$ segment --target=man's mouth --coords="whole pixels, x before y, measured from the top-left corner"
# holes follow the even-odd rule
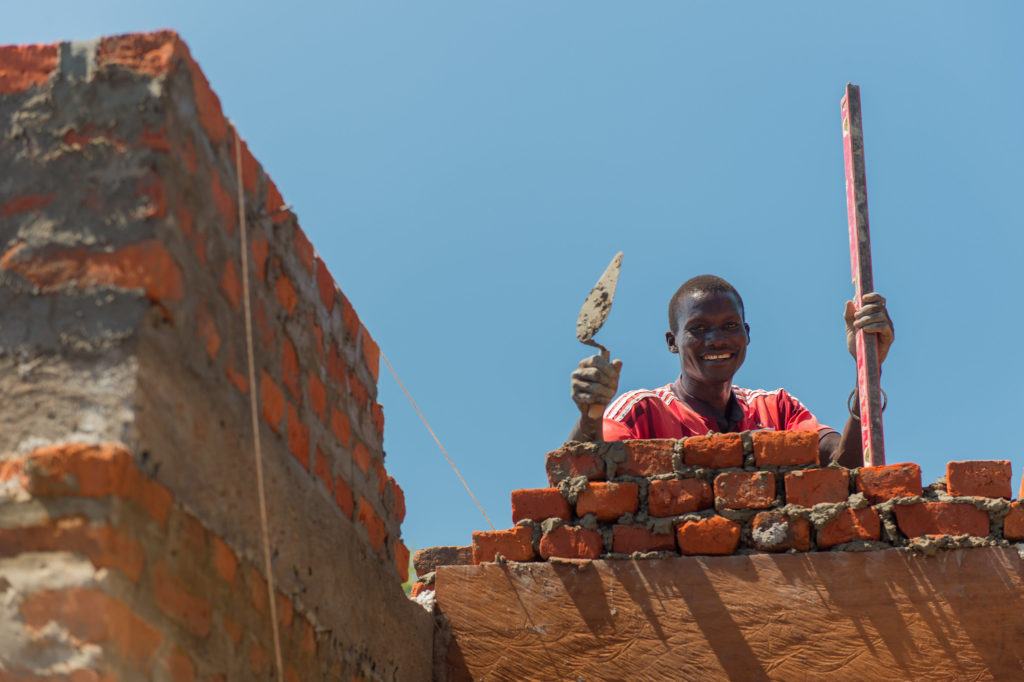
[[[730,352],[719,352],[715,353],[707,353],[702,355],[701,359],[705,361],[719,361],[728,360],[734,357],[736,353]]]

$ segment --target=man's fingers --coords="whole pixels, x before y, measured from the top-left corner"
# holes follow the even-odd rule
[[[855,307],[853,301],[847,301],[845,305],[844,314],[844,318],[848,325],[852,323],[855,315]]]
[[[875,303],[879,304],[882,306],[886,306],[886,300],[880,293],[876,292],[870,292],[863,295],[862,300],[864,304]]]
[[[573,380],[596,383],[611,386],[613,387],[617,383],[614,376],[610,376],[608,372],[602,368],[592,367],[582,367],[576,369],[572,375]]]
[[[869,325],[883,324],[891,326],[891,321],[885,313],[876,313],[868,316],[860,316],[854,321],[853,325],[855,329],[859,329]]]
[[[614,387],[600,383],[574,379],[572,382],[572,391],[574,395],[586,394],[609,398],[613,397],[615,391]]]
[[[870,304],[864,306],[857,311],[855,315],[856,318],[879,314],[888,316],[887,310],[882,304]]]

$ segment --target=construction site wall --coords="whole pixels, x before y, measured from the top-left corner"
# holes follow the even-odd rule
[[[235,130],[184,43],[171,31],[56,44],[0,48],[0,583],[0,670],[7,679],[276,679],[273,611],[276,617],[286,679],[426,679],[430,677],[432,618],[402,594],[409,558],[399,530],[405,512],[402,491],[384,467],[383,412],[376,400],[379,349],[277,190]],[[257,434],[265,479],[266,545],[257,480]],[[247,267],[253,350],[250,375],[245,316]],[[251,398],[256,397],[257,433],[251,423]],[[272,574],[264,570],[264,546],[269,547]]]

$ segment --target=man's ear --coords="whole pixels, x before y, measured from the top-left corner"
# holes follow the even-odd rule
[[[750,334],[750,328],[749,324],[745,323],[744,322],[744,327],[746,334],[747,339],[747,343],[749,344],[751,339]]]
[[[665,333],[666,342],[668,347],[669,352],[677,354],[679,352],[674,333],[670,331]]]

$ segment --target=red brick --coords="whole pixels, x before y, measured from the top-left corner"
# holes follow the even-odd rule
[[[742,440],[739,433],[728,433],[686,438],[683,444],[683,461],[685,465],[719,468],[739,467],[743,465],[744,457]]]
[[[245,192],[249,194],[255,194],[258,188],[258,181],[261,174],[261,168],[258,162],[252,154],[248,145],[244,140],[240,140],[240,146],[241,165],[240,172]]]
[[[550,485],[554,486],[564,479],[579,476],[584,476],[589,480],[604,480],[606,476],[606,468],[603,458],[596,454],[597,447],[593,444],[575,443],[569,443],[556,450],[546,454],[546,469]]]
[[[335,408],[331,411],[331,421],[330,426],[333,433],[341,445],[345,447],[349,447],[351,440],[351,426],[349,417]]]
[[[329,344],[327,360],[327,375],[336,385],[339,391],[342,391],[346,380],[347,370],[340,351],[335,343]]]
[[[354,370],[347,373],[348,389],[354,403],[362,409],[366,407],[369,402],[369,392]]]
[[[309,372],[307,382],[307,391],[310,406],[321,420],[326,419],[326,391],[323,383],[315,372]]]
[[[379,552],[383,548],[387,535],[385,524],[374,510],[366,499],[361,497],[358,506],[358,521],[366,528],[371,546]]]
[[[126,34],[102,38],[97,48],[96,57],[96,67],[117,66],[149,76],[158,76],[166,74],[170,69],[176,57],[183,54],[187,59],[187,52],[174,31],[163,30],[154,32]]]
[[[226,633],[231,641],[237,646],[241,639],[243,633],[241,624],[223,613],[221,615],[221,624],[225,633]]]
[[[673,534],[663,534],[655,533],[643,526],[626,525],[616,524],[613,528],[613,552],[628,554],[635,552],[676,551],[676,542]]]
[[[353,341],[356,339],[361,324],[358,315],[354,309],[350,302],[344,294],[339,291],[342,304],[342,319],[346,338]]]
[[[17,273],[45,293],[53,292],[69,286],[78,288],[97,287],[110,287],[129,290],[141,289],[150,300],[164,302],[180,301],[183,295],[183,281],[180,269],[170,252],[158,240],[147,240],[108,251],[92,251],[81,248],[64,248],[30,249],[23,243],[19,243],[0,256],[0,269]]]
[[[650,440],[629,440],[622,442],[626,455],[625,461],[616,465],[616,475],[649,476],[673,473],[672,455],[675,441],[670,439],[652,439]]]
[[[681,553],[685,555],[729,555],[736,551],[740,540],[741,528],[740,524],[718,515],[695,521],[687,521],[677,526],[676,533],[677,544]]]
[[[304,469],[309,469],[310,443],[309,427],[302,421],[296,408],[291,403],[287,403],[287,440],[289,450]]]
[[[868,500],[874,504],[898,497],[918,496],[922,494],[921,469],[916,463],[900,463],[873,467],[860,468],[856,483],[857,490],[864,493]]]
[[[292,601],[288,596],[278,590],[275,594],[276,609],[278,621],[283,630],[290,627],[293,621],[294,615],[294,609]]]
[[[237,205],[234,197],[223,185],[218,171],[215,168],[209,175],[209,184],[212,202],[220,215],[224,229],[228,235],[233,235],[235,229],[237,218]]]
[[[269,607],[268,583],[262,574],[254,567],[250,565],[246,567],[245,574],[245,584],[248,591],[250,602],[255,610],[261,614],[267,614]]]
[[[1004,519],[1003,532],[1004,538],[1011,541],[1017,541],[1024,540],[1024,503],[1017,501],[1010,504],[1010,510]]]
[[[102,524],[93,524],[83,517],[72,517],[52,520],[40,525],[25,527],[0,528],[0,556],[11,556],[25,552],[46,552],[65,551],[85,555],[97,568],[111,568],[119,571],[132,581],[137,582],[141,574],[145,560],[142,547],[135,539],[116,528]]]
[[[225,367],[225,375],[229,382],[243,395],[247,394],[249,389],[248,377],[243,373],[236,370],[229,362]]]
[[[302,229],[296,226],[293,235],[292,243],[297,257],[299,261],[309,274],[313,274],[314,270],[314,250],[312,245],[304,233]]]
[[[361,329],[362,351],[364,362],[375,382],[379,379],[380,353],[379,347],[364,325]]]
[[[512,515],[513,524],[525,519],[531,519],[539,522],[549,518],[558,518],[567,522],[571,519],[571,509],[567,501],[558,488],[517,489],[511,492]]]
[[[203,342],[207,354],[211,359],[215,360],[221,344],[221,339],[219,335],[214,321],[204,307],[199,307],[196,312],[197,328],[199,334]]]
[[[252,239],[250,249],[252,256],[252,267],[255,275],[260,282],[265,282],[266,278],[266,264],[269,254],[269,244],[267,239],[263,237],[257,236]]]
[[[846,501],[850,493],[849,472],[846,468],[828,467],[793,471],[786,474],[784,480],[787,503],[807,507],[812,507],[817,504],[826,503],[837,503]]]
[[[989,535],[989,517],[987,513],[970,504],[962,503],[932,502],[924,502],[910,505],[896,505],[894,511],[898,527],[904,534],[911,538],[929,535],[967,535],[983,537]]]
[[[391,491],[391,497],[393,501],[393,517],[398,524],[403,523],[406,513],[406,505],[404,491],[394,478],[389,476],[387,481]]]
[[[688,513],[711,507],[713,503],[713,496],[710,484],[702,479],[689,478],[674,480],[651,480],[648,491],[648,514],[653,517],[665,517]]]
[[[318,291],[322,302],[329,314],[333,310],[335,294],[336,287],[333,278],[322,259],[317,257],[315,262],[316,264],[316,282]]]
[[[256,324],[256,330],[259,336],[258,341],[260,347],[271,348],[275,346],[275,339],[279,327],[276,322],[272,322],[271,318],[267,314],[266,309],[260,298],[255,298],[252,302],[252,306],[253,318]]]
[[[323,360],[324,336],[322,328],[315,320],[315,315],[311,314],[310,317],[310,325],[314,341],[314,350],[317,356],[322,362]]]
[[[946,476],[948,493],[953,496],[974,496],[1011,499],[1012,495],[1011,483],[1012,473],[1010,460],[1000,460],[996,461],[951,461],[947,463]]]
[[[22,213],[37,211],[49,205],[53,200],[56,195],[50,194],[34,194],[17,197],[0,204],[0,217],[7,218]],[[0,71],[0,79],[2,79],[2,71]],[[0,52],[5,48],[0,47]]]
[[[298,297],[293,284],[289,278],[285,275],[281,274],[275,283],[275,295],[279,303],[286,312],[291,316],[298,302]]]
[[[819,463],[818,442],[818,434],[814,431],[774,431],[760,430],[752,433],[753,448],[756,465],[760,467],[767,466],[789,466],[814,465]]]
[[[243,293],[241,280],[234,262],[232,259],[228,259],[224,265],[220,280],[220,288],[231,305],[235,310],[239,310],[241,306]]]
[[[751,535],[756,548],[762,551],[773,552],[782,552],[790,550],[807,551],[811,548],[810,537],[810,524],[807,519],[800,517],[789,517],[779,512],[761,512],[753,517],[751,524]]]
[[[384,429],[384,414],[382,406],[378,403],[374,403],[371,407],[371,417],[373,421],[376,432],[379,438],[383,439]]]
[[[353,492],[347,481],[342,476],[337,476],[334,482],[334,490],[335,502],[346,518],[351,519],[354,509],[354,505]]]
[[[430,592],[434,591],[434,585],[432,584],[429,585],[418,581],[412,585],[410,592],[410,596],[414,598],[425,592],[431,591]]]
[[[731,509],[764,509],[774,506],[776,498],[776,483],[774,474],[770,472],[728,472],[720,474],[714,479],[714,489],[715,497],[720,500],[725,507]]]
[[[211,556],[213,565],[217,574],[225,581],[230,584],[234,582],[235,577],[237,573],[238,560],[233,550],[221,539],[215,535],[211,535]]]
[[[335,491],[333,487],[334,481],[332,471],[333,467],[327,454],[325,453],[317,446],[315,449],[315,458],[313,466],[314,475],[319,478],[329,492],[333,494]]]
[[[356,441],[352,454],[353,460],[357,466],[364,475],[368,475],[369,469],[371,465],[371,455],[369,449],[360,441]]]
[[[193,593],[185,582],[172,573],[165,563],[158,563],[152,573],[152,588],[155,601],[160,610],[195,636],[204,637],[209,634],[211,626],[211,605],[207,600]]]
[[[73,588],[65,590],[52,590],[36,592],[25,595],[18,606],[25,625],[38,631],[51,622],[59,623],[77,640],[101,645],[109,642],[128,661],[142,670],[160,646],[162,636],[158,630],[137,615],[126,604],[94,588]]]
[[[280,433],[281,423],[285,413],[285,399],[282,391],[265,370],[261,370],[260,391],[263,418],[274,432]]]
[[[168,671],[173,682],[193,682],[195,679],[195,666],[191,659],[180,647],[174,646],[173,650],[169,653],[166,664]]]
[[[9,45],[0,47],[0,94],[12,94],[46,84],[60,61],[56,44],[37,45]]]
[[[267,177],[267,182],[266,195],[264,204],[266,212],[274,223],[280,223],[287,219],[289,212],[285,210],[285,204],[279,190],[271,179]]]
[[[817,533],[817,543],[819,548],[826,549],[836,545],[859,540],[866,541],[879,540],[881,532],[880,518],[876,510],[870,506],[860,509],[845,509],[839,512],[837,516],[823,526]]]
[[[270,655],[267,649],[258,643],[254,641],[251,645],[249,653],[249,664],[251,672],[257,676],[263,676],[268,673],[270,666]]]
[[[301,397],[301,390],[300,371],[298,357],[296,350],[292,342],[288,338],[284,338],[282,344],[282,381],[293,397],[298,401]]]
[[[535,557],[532,543],[533,533],[532,528],[525,526],[517,526],[509,529],[488,531],[474,531],[472,535],[472,555],[474,564],[493,561],[498,554],[511,561],[532,561]]]
[[[624,514],[636,512],[639,503],[638,494],[638,484],[630,482],[615,483],[607,482],[596,482],[590,484],[578,497],[576,507],[577,515],[581,517],[589,513],[594,513],[598,521],[614,521]]]
[[[402,583],[408,581],[409,577],[410,552],[404,543],[400,540],[395,542],[394,553],[394,559],[396,570]]]
[[[603,538],[599,532],[576,526],[563,525],[543,534],[539,546],[541,557],[548,560],[553,557],[571,559],[598,559],[604,551]]]

